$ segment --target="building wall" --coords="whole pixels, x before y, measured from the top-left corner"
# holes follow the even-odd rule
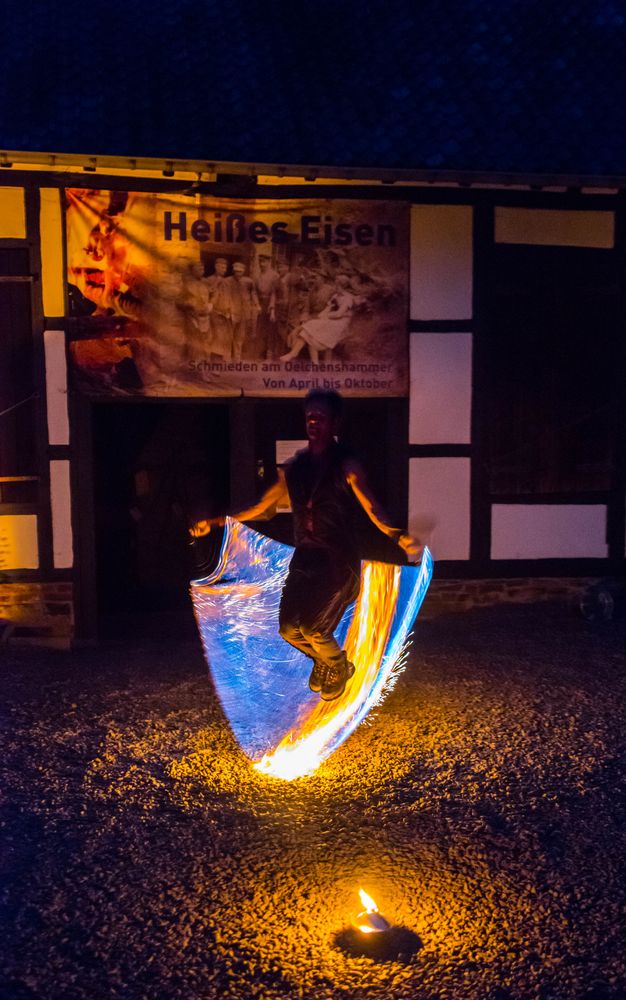
[[[430,542],[441,578],[601,575],[624,568],[624,437],[617,425],[608,427],[615,440],[603,489],[529,490],[507,495],[494,489],[489,446],[489,370],[494,321],[490,285],[493,262],[516,247],[563,248],[563,254],[594,251],[600,272],[624,275],[624,212],[620,195],[613,193],[415,186],[405,188],[353,187],[351,197],[387,197],[411,202],[410,306],[409,341],[411,379],[408,418],[397,443],[409,466],[398,480],[403,486],[402,504],[410,528]],[[27,286],[31,295],[33,400],[15,399],[4,384],[0,421],[31,412],[33,424],[32,453],[28,471],[14,469],[10,458],[0,470],[0,617],[18,617],[25,633],[29,599],[33,608],[32,634],[64,641],[73,635],[75,611],[70,594],[74,586],[79,635],[88,636],[94,631],[93,518],[86,481],[90,477],[89,403],[68,393],[61,185],[85,184],[85,178],[9,171],[0,181],[0,252],[24,251],[28,271],[0,275],[5,287]],[[286,197],[312,188],[294,183],[262,189],[268,197]],[[609,278],[597,294],[623,304],[624,289]],[[345,197],[345,189],[326,184],[320,195]],[[141,180],[117,178],[116,186],[141,187]],[[111,178],[90,178],[90,186],[107,186]],[[623,366],[623,345],[615,356]],[[558,366],[552,359],[553,377],[558,379]]]
[[[472,567],[494,573],[500,565],[510,572],[533,572],[530,562],[624,559],[624,444],[618,428],[624,407],[611,412],[614,449],[606,464],[608,480],[604,489],[569,488],[564,495],[535,488],[511,498],[499,497],[497,488],[487,486],[489,455],[485,446],[488,418],[485,404],[484,371],[490,346],[485,328],[494,324],[484,290],[494,278],[488,262],[493,248],[502,245],[561,248],[570,255],[572,248],[593,248],[605,254],[607,292],[614,297],[616,361],[624,377],[624,349],[619,347],[623,289],[616,287],[612,268],[623,259],[623,241],[616,243],[617,216],[600,197],[596,209],[534,207],[530,195],[528,207],[500,205],[504,191],[485,199],[474,196],[474,205],[414,205],[412,211],[411,296],[411,386],[409,440],[411,448],[409,487],[410,522],[415,531],[431,526],[430,539],[436,560],[468,561]],[[539,355],[537,378],[548,361]],[[553,379],[559,379],[559,364],[553,360]],[[579,388],[582,393],[587,375],[583,371]],[[592,344],[597,332],[590,326],[589,339]]]

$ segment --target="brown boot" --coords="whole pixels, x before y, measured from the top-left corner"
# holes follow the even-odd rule
[[[308,681],[310,690],[316,693],[320,692],[324,683],[326,668],[320,661],[315,661]]]
[[[347,682],[355,673],[355,666],[348,660],[344,651],[342,660],[327,667],[321,690],[321,698],[325,701],[331,701],[341,696],[345,689]]]

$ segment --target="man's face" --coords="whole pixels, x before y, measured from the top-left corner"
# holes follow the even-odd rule
[[[269,259],[265,257],[261,257],[260,256],[259,261],[260,270],[263,271],[267,270],[269,263]]]
[[[233,273],[238,277],[242,277],[245,272],[245,266],[241,263],[236,262],[233,266]]]
[[[310,442],[325,447],[331,442],[337,430],[337,420],[333,415],[330,407],[324,401],[314,400],[305,408],[305,419],[307,436]]]
[[[227,262],[224,258],[219,258],[215,260],[215,273],[221,276],[225,276],[227,269]]]

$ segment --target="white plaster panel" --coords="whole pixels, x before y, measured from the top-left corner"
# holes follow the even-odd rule
[[[23,188],[0,186],[0,238],[10,238],[25,239],[26,233],[25,200]]]
[[[40,237],[42,292],[44,315],[54,317],[63,316],[65,311],[64,292],[63,229],[63,220],[59,190],[54,188],[40,188]]]
[[[497,207],[495,213],[495,241],[502,243],[571,246],[605,248],[612,248],[614,244],[614,213],[606,211],[569,211]]]
[[[51,330],[45,330],[44,335],[46,374],[48,436],[50,445],[69,445],[68,395],[67,390],[67,365],[65,347],[65,335],[63,331]]]
[[[66,460],[52,460],[50,464],[50,478],[54,568],[70,568],[73,564],[73,538],[71,516],[70,463]]]
[[[39,565],[37,530],[37,515],[0,515],[0,570],[29,569],[37,569]]]
[[[472,335],[468,333],[412,333],[410,340],[410,402],[409,439],[411,444],[465,444],[471,442],[472,360]]]
[[[410,317],[415,320],[445,320],[468,319],[472,316],[473,249],[472,242],[473,211],[470,206],[412,205],[411,216]]]
[[[608,554],[606,535],[607,507],[603,505],[494,504],[492,510],[491,559],[591,558],[606,558]]]
[[[409,529],[429,545],[435,560],[467,560],[470,552],[470,458],[455,458],[411,458],[409,464]]]

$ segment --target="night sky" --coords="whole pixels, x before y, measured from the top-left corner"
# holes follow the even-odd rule
[[[626,162],[626,4],[609,0],[552,4],[537,0],[482,0],[399,2],[231,2],[180,0],[167,4],[113,0],[106,5],[13,1],[7,5],[0,46],[3,70],[0,86],[0,149],[216,159],[249,162],[588,174],[621,174]]]

